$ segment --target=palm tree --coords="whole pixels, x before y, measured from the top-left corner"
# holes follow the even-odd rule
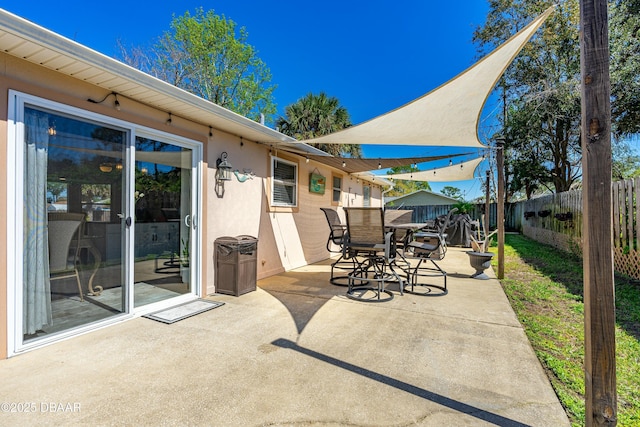
[[[332,133],[351,126],[350,118],[346,109],[339,105],[339,100],[334,97],[329,97],[323,91],[319,95],[309,94],[285,108],[285,117],[281,117],[275,122],[281,132],[299,140],[309,139]],[[311,144],[316,147],[335,156],[358,157],[362,156],[360,144]]]

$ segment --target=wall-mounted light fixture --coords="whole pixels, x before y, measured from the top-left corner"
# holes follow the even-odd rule
[[[220,181],[229,181],[232,179],[231,175],[233,166],[227,161],[228,154],[225,152],[223,152],[216,162],[217,172],[217,179]]]

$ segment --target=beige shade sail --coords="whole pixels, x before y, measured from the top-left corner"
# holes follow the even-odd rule
[[[540,16],[485,57],[455,78],[423,96],[399,108],[358,125],[327,135],[302,141],[308,144],[354,144],[428,146],[485,147],[479,140],[477,133],[480,115],[486,101],[501,76],[523,47],[552,12],[554,7],[550,7]]]
[[[478,158],[449,166],[414,172],[397,174],[389,174],[384,176],[385,179],[419,181],[440,182],[461,181],[474,179],[475,171],[478,166],[484,159],[483,157],[478,157]]]

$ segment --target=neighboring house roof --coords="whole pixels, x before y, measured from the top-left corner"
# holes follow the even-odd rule
[[[440,205],[450,205],[458,203],[459,200],[437,193],[426,190],[417,190],[417,191],[398,197],[389,197],[384,200],[386,205],[393,203],[394,206],[417,206]]]

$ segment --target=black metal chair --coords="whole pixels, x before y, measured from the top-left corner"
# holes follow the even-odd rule
[[[338,253],[341,255],[331,265],[331,270],[330,283],[339,286],[348,286],[348,273],[338,276],[335,275],[334,268],[349,272],[353,271],[356,267],[355,259],[348,257],[345,247],[347,229],[346,225],[342,224],[339,215],[334,209],[328,208],[320,208],[324,213],[330,229],[330,233],[326,245],[327,251],[331,253]]]
[[[394,224],[403,224],[412,222],[413,210],[390,209],[386,208],[384,214],[385,226],[390,232]],[[410,239],[413,232],[411,229],[405,229],[401,230],[395,229],[395,236],[396,246],[398,251],[404,251],[404,246]]]
[[[348,238],[346,245],[346,250],[350,258],[357,259],[357,266],[349,275],[349,285],[347,293],[347,297],[361,301],[374,302],[388,301],[393,299],[393,294],[385,288],[387,283],[398,283],[401,295],[404,288],[404,282],[401,276],[395,271],[396,249],[394,232],[385,230],[384,213],[381,208],[363,208],[345,208]],[[382,294],[387,294],[386,298],[381,298]]]
[[[447,250],[446,237],[445,232],[449,225],[453,214],[458,211],[456,207],[449,211],[444,219],[436,222],[437,229],[429,231],[416,232],[413,236],[414,240],[408,243],[403,254],[405,258],[409,263],[405,269],[407,281],[404,291],[408,293],[427,296],[439,296],[448,294],[447,283],[447,273],[436,263],[444,258]],[[418,280],[422,277],[438,277],[443,276],[444,285],[440,285],[429,283],[422,283]],[[440,290],[440,292],[434,292],[434,290]],[[419,292],[417,289],[423,289]]]

